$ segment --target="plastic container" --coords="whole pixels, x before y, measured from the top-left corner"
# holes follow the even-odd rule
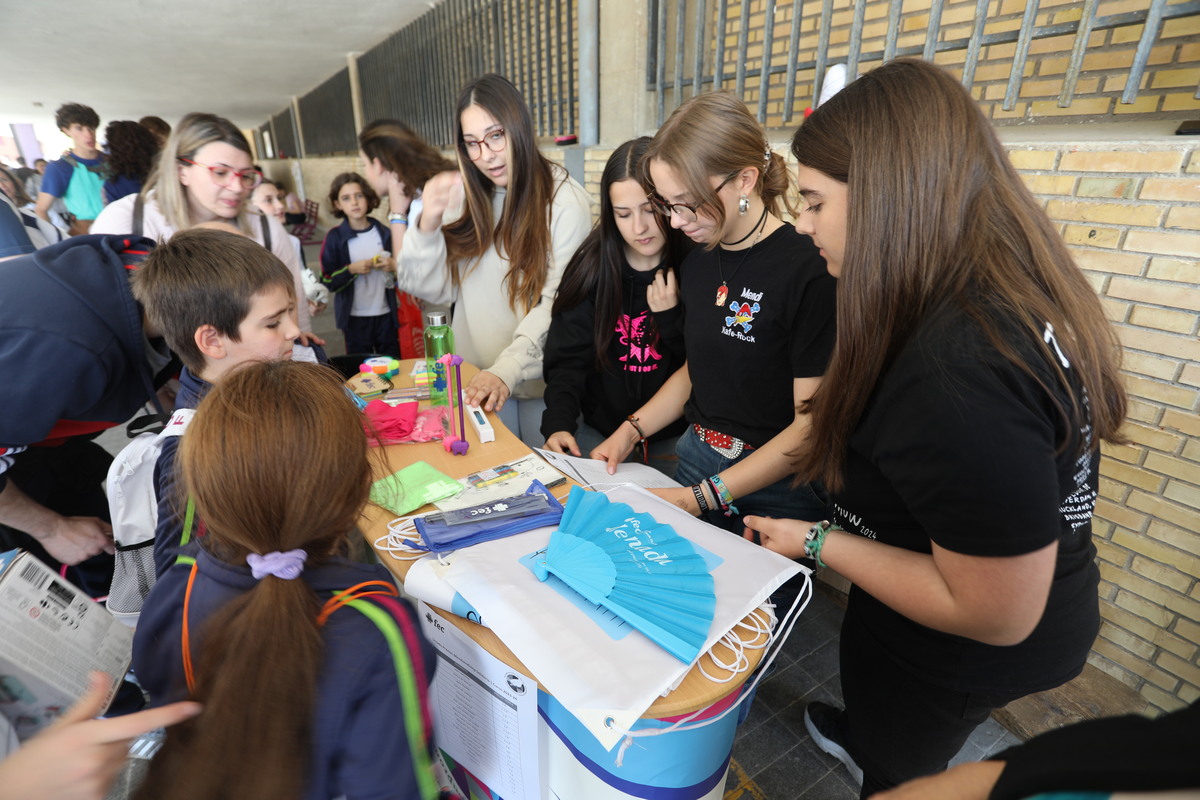
[[[432,312],[427,315],[427,322],[424,332],[425,357],[428,370],[433,376],[433,381],[430,386],[430,405],[449,405],[449,378],[444,365],[436,362],[441,356],[454,353],[454,339],[452,331],[447,322],[446,314],[441,312]]]

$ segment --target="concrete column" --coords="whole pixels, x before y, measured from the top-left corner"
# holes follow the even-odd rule
[[[599,41],[603,43],[600,61],[599,143],[605,146],[615,146],[631,138],[646,134],[653,134],[656,129],[654,94],[646,89],[647,47],[649,29],[646,0],[606,0],[599,8]],[[584,21],[581,12],[580,25]]]

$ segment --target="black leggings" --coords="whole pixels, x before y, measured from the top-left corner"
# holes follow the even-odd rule
[[[1022,694],[988,695],[950,690],[927,682],[901,667],[879,646],[857,620],[853,612],[848,612],[843,622],[840,639],[840,676],[846,712],[845,723],[848,750],[864,773],[864,782],[860,798],[865,798],[910,779],[943,771],[976,727],[987,719],[991,711],[1018,698]]]

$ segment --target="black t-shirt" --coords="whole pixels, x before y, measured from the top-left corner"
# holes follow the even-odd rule
[[[649,400],[684,362],[684,347],[679,330],[681,313],[679,305],[658,313],[650,312],[645,292],[662,266],[642,273],[622,263],[621,312],[613,322],[605,366],[597,367],[593,331],[596,309],[593,295],[573,307],[552,317],[544,351],[545,404],[540,432],[547,438],[558,430],[576,434],[576,421],[581,411],[586,422],[607,437],[631,414]],[[679,419],[649,438],[657,440],[679,435],[685,423]]]
[[[687,421],[742,439],[759,448],[794,421],[795,413],[793,379],[822,376],[826,368],[836,334],[836,284],[810,238],[785,225],[747,251],[693,250],[681,266],[680,289],[685,311],[684,334],[692,392],[685,410]],[[728,295],[719,307],[714,302],[723,277],[728,283]]]
[[[1093,446],[1090,426],[1068,428],[1047,392],[1030,376],[1002,356],[965,312],[955,308],[937,313],[921,327],[884,374],[850,440],[843,490],[833,496],[835,519],[847,530],[913,551],[931,553],[931,541],[948,550],[966,555],[1003,557],[1029,553],[1059,541],[1057,564],[1044,616],[1025,643],[1002,648],[926,628],[897,613],[857,587],[851,592],[851,610],[898,662],[930,681],[961,691],[1032,692],[1055,686],[1079,673],[1098,631],[1097,571],[1090,520],[1097,495],[1099,454]],[[1067,409],[1069,400],[1028,333],[1014,324],[1005,326],[1005,340],[1015,345]],[[1076,380],[1067,363],[1063,365],[1070,381]],[[1081,440],[1088,444],[1079,456]]]

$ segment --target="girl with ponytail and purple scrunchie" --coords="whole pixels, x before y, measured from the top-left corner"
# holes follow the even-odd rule
[[[284,361],[248,364],[222,379],[200,404],[180,446],[178,464],[203,534],[182,548],[174,565],[161,575],[145,604],[134,640],[134,668],[153,705],[191,698],[204,704],[202,714],[171,730],[137,798],[300,798],[358,797],[437,798],[439,789],[432,776],[426,692],[434,667],[432,651],[420,635],[412,609],[399,597],[387,568],[346,559],[347,541],[368,498],[372,476],[362,418],[334,372],[318,365]],[[399,635],[384,637],[385,625]]]

